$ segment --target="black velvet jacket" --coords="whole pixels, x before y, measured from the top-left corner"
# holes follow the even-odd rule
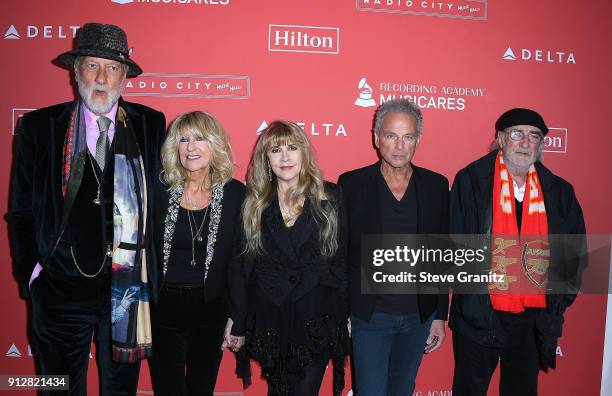
[[[555,367],[557,338],[562,334],[563,313],[576,297],[575,293],[563,293],[563,290],[553,290],[576,282],[586,265],[586,257],[579,252],[586,252],[585,225],[582,210],[577,200],[572,186],[566,181],[555,175],[540,162],[536,162],[535,166],[544,196],[549,235],[578,235],[574,238],[554,238],[549,241],[551,253],[547,289],[555,291],[546,295],[547,307],[539,313],[536,324],[541,363],[543,367]],[[493,151],[472,163],[457,173],[451,192],[451,220],[450,229],[452,234],[490,234],[492,227],[493,173],[497,152]],[[455,294],[452,300],[449,326],[455,331],[479,344],[489,347],[498,347],[505,342],[505,332],[494,314],[488,294]]]
[[[73,101],[44,108],[25,114],[20,120],[15,138],[9,209],[6,217],[8,221],[13,260],[13,272],[21,287],[22,295],[26,292],[29,278],[37,262],[44,267],[51,252],[66,223],[67,216],[62,189],[63,146],[71,114],[77,102]],[[125,109],[129,123],[135,134],[144,163],[148,193],[147,246],[152,247],[152,214],[154,205],[153,183],[160,171],[160,148],[165,135],[166,120],[162,113],[142,105],[126,102],[120,99],[119,105]],[[155,260],[154,254],[149,254],[149,280],[155,280],[157,275],[155,265],[151,265]],[[153,248],[147,250],[153,252]]]
[[[369,321],[376,305],[376,294],[361,294],[361,238],[363,234],[381,234],[382,229],[379,196],[372,186],[376,186],[380,170],[380,161],[369,166],[344,173],[340,177],[338,183],[342,189],[347,213],[348,239],[349,296],[351,312],[360,318]],[[412,165],[414,182],[417,198],[417,234],[448,234],[449,187],[447,179],[443,176],[430,170]],[[447,320],[448,311],[448,293],[443,292],[439,294],[419,294],[417,298],[420,318],[423,322],[435,311],[435,319]]]

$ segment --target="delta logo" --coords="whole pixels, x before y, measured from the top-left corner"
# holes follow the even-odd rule
[[[417,15],[418,16],[431,16],[453,18],[477,20],[487,20],[487,0],[447,0],[443,1],[421,0],[357,0],[357,11],[381,12],[392,13]]]
[[[348,131],[343,123],[331,122],[324,122],[310,121],[306,122],[300,121],[295,123],[304,130],[306,134],[313,137],[348,137]],[[270,125],[264,120],[259,126],[256,131],[256,134],[259,135]]]
[[[524,48],[520,49],[520,52],[515,52],[510,45],[502,55],[502,59],[508,61],[523,61],[543,63],[576,64],[576,60],[573,52],[568,51],[554,50],[532,49]]]
[[[301,52],[306,53],[339,54],[339,41],[340,29],[336,27],[303,26],[293,25],[280,25],[270,24],[268,31],[268,50],[272,52]]]
[[[5,355],[7,357],[16,358],[20,358],[22,357],[22,353],[20,351],[17,347],[15,343],[13,343],[9,348]]]
[[[4,39],[7,40],[34,39],[74,39],[80,26],[78,25],[28,25],[23,28],[18,29],[15,25],[11,24],[4,33]]]

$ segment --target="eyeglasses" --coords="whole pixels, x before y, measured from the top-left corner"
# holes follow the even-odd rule
[[[522,131],[517,129],[513,129],[509,131],[503,131],[507,133],[508,133],[511,139],[515,141],[522,141],[524,138],[525,134],[526,133]],[[527,134],[528,140],[530,143],[534,143],[535,144],[540,143],[543,139],[544,138],[542,134],[535,132],[528,132]]]

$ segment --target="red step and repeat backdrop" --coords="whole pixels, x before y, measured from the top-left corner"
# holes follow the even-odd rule
[[[259,131],[272,120],[282,118],[300,122],[311,139],[326,178],[335,181],[340,173],[376,161],[370,135],[374,107],[391,98],[408,97],[421,107],[424,114],[424,134],[414,162],[445,174],[451,182],[457,170],[486,152],[494,134],[493,123],[500,114],[511,107],[531,107],[542,113],[552,132],[546,137],[545,164],[572,183],[583,207],[589,233],[612,233],[611,184],[609,91],[612,86],[610,48],[612,4],[609,0],[572,1],[428,0],[87,0],[4,0],[0,6],[1,97],[0,108],[0,201],[6,209],[14,127],[19,117],[27,111],[74,98],[68,72],[50,63],[58,54],[71,48],[77,28],[90,21],[118,24],[127,31],[134,58],[146,73],[126,83],[125,98],[162,110],[170,121],[181,112],[198,109],[209,111],[221,121],[230,134],[235,157],[237,177],[243,180],[251,149]],[[541,395],[598,395],[600,390],[606,317],[607,295],[582,295],[570,309],[558,350],[558,369],[541,375]],[[26,309],[11,275],[6,227],[0,227],[2,326],[0,344],[0,374],[34,373],[34,364],[28,344]],[[416,395],[450,395],[453,364],[450,338],[441,351],[425,357],[418,377]],[[265,383],[260,380],[245,392],[233,373],[233,356],[226,351],[216,391],[224,395],[265,395]],[[139,385],[142,394],[152,394],[148,372],[144,364]],[[91,358],[89,390],[96,394],[94,364]],[[321,394],[330,394],[331,373],[327,373]]]

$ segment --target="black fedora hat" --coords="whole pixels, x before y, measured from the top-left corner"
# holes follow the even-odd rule
[[[78,56],[89,56],[103,58],[118,61],[128,66],[127,76],[132,77],[140,75],[143,71],[135,62],[130,59],[131,49],[128,49],[126,33],[119,27],[111,24],[87,23],[81,27],[79,31],[77,48],[59,55],[57,59],[60,63],[70,68],[74,68],[74,62]]]

